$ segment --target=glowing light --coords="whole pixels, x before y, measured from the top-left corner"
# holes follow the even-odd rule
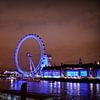
[[[59,78],[60,76],[60,71],[53,71],[53,77],[55,78]]]
[[[48,66],[48,57],[46,53],[43,57],[41,65],[42,68]]]
[[[90,83],[90,89],[92,93],[93,91],[93,85],[94,84]]]
[[[97,72],[97,78],[100,78],[100,69],[98,69]]]
[[[54,92],[53,91],[53,83],[51,81],[50,86],[50,93]]]
[[[77,83],[78,95],[80,95],[80,83]]]
[[[13,82],[13,79],[11,79],[11,88],[12,90],[14,86]]]
[[[62,92],[61,91],[60,82],[58,82],[58,93]]]
[[[68,76],[73,76],[74,77],[79,76],[79,72],[77,70],[73,71],[75,70],[71,70],[67,71],[67,76],[70,77]]]
[[[38,74],[35,76],[39,78],[41,76]]]
[[[86,70],[82,70],[81,72],[80,70],[80,76],[85,76],[83,77],[87,76],[87,71]]]
[[[100,62],[98,60],[97,65],[100,65]]]
[[[60,71],[44,71],[44,77],[51,77],[56,78],[60,78]]]
[[[52,77],[51,73],[52,75],[52,73],[48,71],[45,71],[44,73],[44,77]]]
[[[97,91],[99,94],[100,89],[99,91],[99,84],[96,84]]]

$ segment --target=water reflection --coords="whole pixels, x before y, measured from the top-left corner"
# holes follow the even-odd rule
[[[42,81],[40,82],[27,82],[28,90],[28,92],[36,93],[45,94],[53,94],[61,96],[62,99],[77,100],[88,100],[92,99],[99,100],[100,96],[100,84],[86,83],[79,83],[63,82],[47,81]],[[10,89],[20,90],[21,89],[21,85],[26,81],[18,80],[14,80],[6,81],[8,80],[4,81],[3,80],[1,81],[0,79],[0,87],[1,89],[3,85],[6,84],[6,90],[7,88]]]
[[[11,79],[10,89],[19,90],[21,90],[21,85],[26,81],[19,80],[15,80]]]

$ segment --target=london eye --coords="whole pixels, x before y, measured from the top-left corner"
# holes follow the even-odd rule
[[[19,73],[23,74],[24,75],[30,75],[34,76],[34,75],[38,74],[38,73],[42,68],[42,66],[41,66],[43,62],[42,63],[44,55],[45,46],[42,39],[38,36],[40,35],[34,34],[29,34],[25,36],[19,41],[15,51],[15,55],[14,58],[16,67]],[[18,57],[19,55],[18,56],[21,47],[26,40],[29,40],[27,39],[32,39],[36,41],[37,41],[38,45],[39,43],[40,49],[40,56],[38,64],[37,63],[36,67],[32,59],[32,54],[31,53],[27,53],[27,56],[29,59],[30,71],[28,71],[22,70],[21,66],[20,66]]]

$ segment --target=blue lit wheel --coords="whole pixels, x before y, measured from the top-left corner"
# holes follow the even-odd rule
[[[44,55],[44,48],[45,50],[44,44],[42,40],[38,35],[34,34],[29,34],[25,36],[19,41],[19,42],[16,49],[15,54],[15,59],[14,57],[15,61],[15,64],[18,71],[19,72],[24,75],[25,75],[28,74],[26,75],[32,74],[36,74],[40,71],[42,62]],[[27,72],[21,69],[20,65],[19,64],[18,56],[19,52],[20,49],[23,44],[27,39],[33,39],[37,41],[40,47],[41,52],[40,50],[40,56],[39,63],[38,63],[36,67],[35,65],[35,70],[32,72],[27,71]]]

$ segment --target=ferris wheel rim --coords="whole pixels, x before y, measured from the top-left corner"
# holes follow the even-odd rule
[[[45,48],[44,45],[43,40],[36,34],[31,33],[31,34],[26,35],[22,38],[20,40],[18,43],[17,47],[15,51],[15,64],[18,71],[22,74],[29,73],[29,71],[23,71],[19,65],[18,56],[19,50],[20,48],[26,40],[31,38],[32,39],[33,39],[38,42],[39,46],[40,46],[40,50],[41,52],[39,62],[36,67],[37,73],[38,71],[39,70],[41,66],[40,66],[42,62],[42,60],[44,53]]]

